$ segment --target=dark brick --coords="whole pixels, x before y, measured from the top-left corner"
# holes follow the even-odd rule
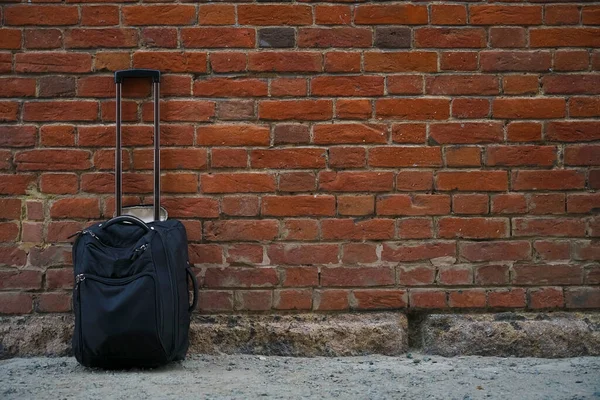
[[[68,97],[75,96],[76,89],[76,85],[74,77],[54,76],[48,76],[39,78],[39,97]]]
[[[308,143],[310,139],[309,127],[305,125],[289,124],[283,124],[279,125],[276,125],[274,131],[275,144],[289,144]]]
[[[294,47],[295,43],[295,33],[293,28],[267,28],[259,30],[259,47],[268,48],[281,48]]]
[[[377,28],[376,31],[375,46],[381,48],[411,48],[411,30],[408,28],[384,27],[382,28]]]

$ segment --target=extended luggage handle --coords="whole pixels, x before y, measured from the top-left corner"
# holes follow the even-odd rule
[[[152,78],[153,82],[154,112],[154,197],[153,205],[154,220],[159,222],[160,218],[160,133],[159,122],[160,116],[159,107],[160,85],[160,71],[156,70],[142,69],[131,69],[116,71],[114,76],[116,85],[116,143],[115,166],[115,213],[117,218],[122,215],[122,152],[121,129],[121,107],[122,83],[125,78]]]

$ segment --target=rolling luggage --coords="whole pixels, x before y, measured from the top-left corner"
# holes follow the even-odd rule
[[[166,211],[160,208],[160,158],[159,105],[160,71],[135,69],[115,72],[117,107],[116,132],[115,217],[105,222],[95,224],[79,233],[73,246],[73,258],[75,281],[73,292],[75,323],[73,339],[73,352],[79,362],[85,366],[108,368],[153,367],[184,358],[187,352],[190,315],[197,302],[197,284],[188,262],[187,238],[185,228],[179,220],[167,219]],[[145,206],[128,208],[122,206],[121,130],[121,88],[123,80],[129,78],[152,78],[154,89],[154,203],[152,207]],[[190,306],[188,277],[193,285],[193,298]]]

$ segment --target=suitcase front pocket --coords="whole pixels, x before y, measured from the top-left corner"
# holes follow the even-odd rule
[[[161,318],[155,278],[152,273],[142,273],[127,278],[111,279],[88,274],[81,274],[76,277],[76,311],[79,317],[78,336],[78,349],[83,365],[107,367],[149,366],[160,365],[168,360],[159,333]]]

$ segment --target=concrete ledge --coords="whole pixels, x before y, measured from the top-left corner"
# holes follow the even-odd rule
[[[372,354],[395,355],[405,353],[408,348],[407,320],[405,315],[400,313],[371,313],[365,314],[325,315],[308,314],[275,316],[271,315],[242,315],[196,316],[191,324],[190,333],[190,354],[197,353],[211,354],[228,353],[297,356],[346,356]],[[71,339],[74,319],[69,315],[28,315],[30,316],[0,317],[0,359],[17,356],[55,356],[71,354]]]
[[[496,314],[466,315],[450,314],[425,316],[420,329],[422,349],[425,353],[445,356],[470,355],[496,356],[539,357],[549,358],[568,357],[591,355],[600,355],[600,313],[500,313]]]

